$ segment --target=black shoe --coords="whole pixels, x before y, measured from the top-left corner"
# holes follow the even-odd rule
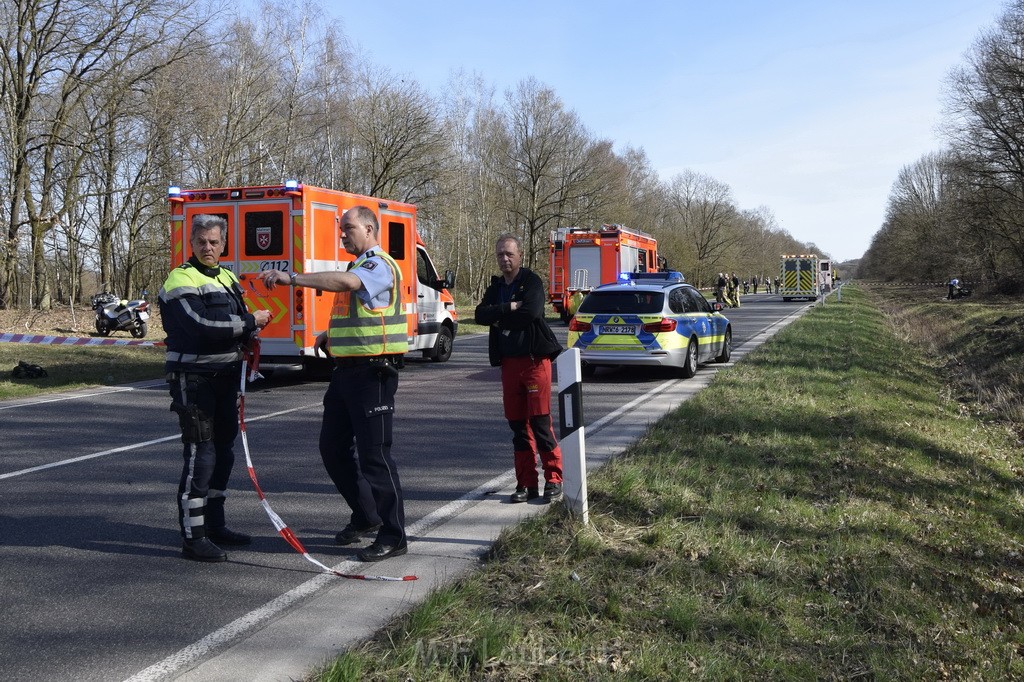
[[[549,503],[561,500],[563,495],[561,483],[549,483],[545,483],[544,494],[545,501]]]
[[[376,541],[365,549],[358,553],[358,557],[361,561],[368,562],[378,562],[393,557],[407,554],[407,542],[403,541],[396,544],[386,544]]]
[[[218,545],[231,546],[243,546],[251,544],[252,538],[247,534],[239,532],[233,531],[225,526],[220,528],[206,528],[206,534],[210,541]]]
[[[211,541],[207,537],[191,540],[184,540],[182,548],[182,553],[183,557],[191,560],[203,562],[222,562],[227,560],[227,554]]]
[[[537,499],[540,495],[537,488],[528,488],[524,486],[518,486],[515,491],[510,497],[510,501],[513,503],[521,503],[530,500]]]
[[[343,545],[349,545],[360,541],[364,535],[380,530],[381,524],[376,524],[360,529],[355,527],[350,523],[342,530],[336,534],[335,540],[336,544]]]

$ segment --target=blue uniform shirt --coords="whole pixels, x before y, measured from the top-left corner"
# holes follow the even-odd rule
[[[360,258],[370,254],[364,262],[350,271],[360,279],[362,287],[355,292],[361,301],[370,307],[377,309],[385,307],[390,303],[390,293],[394,280],[392,270],[384,260],[376,254],[379,250],[380,246],[375,246],[363,253]]]

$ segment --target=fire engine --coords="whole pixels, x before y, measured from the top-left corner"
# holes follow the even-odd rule
[[[617,282],[620,273],[655,272],[665,268],[659,267],[656,239],[647,233],[616,224],[604,224],[597,230],[581,227],[563,227],[552,231],[549,245],[550,259],[549,297],[552,305],[563,321],[568,322],[585,295],[598,285]]]
[[[816,299],[821,291],[821,280],[819,272],[819,260],[817,255],[813,254],[803,255],[782,255],[780,269],[780,288],[779,293],[786,302],[797,298]]]
[[[184,263],[190,256],[190,224],[195,214],[215,214],[227,219],[228,231],[220,266],[231,269],[240,279],[250,309],[257,307],[271,310],[271,322],[260,332],[262,364],[299,364],[312,371],[327,364],[323,358],[317,359],[313,347],[317,335],[328,328],[334,293],[300,287],[266,289],[257,274],[271,269],[298,273],[347,269],[354,257],[346,252],[341,243],[339,226],[345,210],[360,205],[371,208],[379,218],[381,247],[400,265],[402,276],[401,297],[408,324],[409,352],[420,351],[424,357],[440,362],[449,360],[458,324],[454,300],[449,290],[454,286],[454,275],[450,270],[440,279],[417,229],[415,205],[305,185],[292,180],[280,185],[195,189],[169,188],[172,268]]]

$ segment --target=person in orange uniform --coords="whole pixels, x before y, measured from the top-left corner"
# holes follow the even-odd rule
[[[561,349],[543,318],[545,297],[543,283],[538,275],[522,265],[523,253],[521,240],[513,235],[504,233],[496,242],[496,256],[501,275],[494,276],[475,312],[475,322],[489,327],[489,358],[491,366],[501,366],[504,413],[513,434],[514,459],[517,487],[509,500],[517,504],[540,497],[536,464],[538,453],[544,472],[544,501],[550,503],[562,498],[562,454],[554,434],[550,408],[552,372],[551,359]]]

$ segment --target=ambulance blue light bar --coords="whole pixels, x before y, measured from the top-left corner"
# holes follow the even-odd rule
[[[685,278],[681,272],[677,271],[665,271],[661,272],[654,272],[636,273],[624,272],[620,273],[618,278],[620,283],[638,282],[685,282]]]

